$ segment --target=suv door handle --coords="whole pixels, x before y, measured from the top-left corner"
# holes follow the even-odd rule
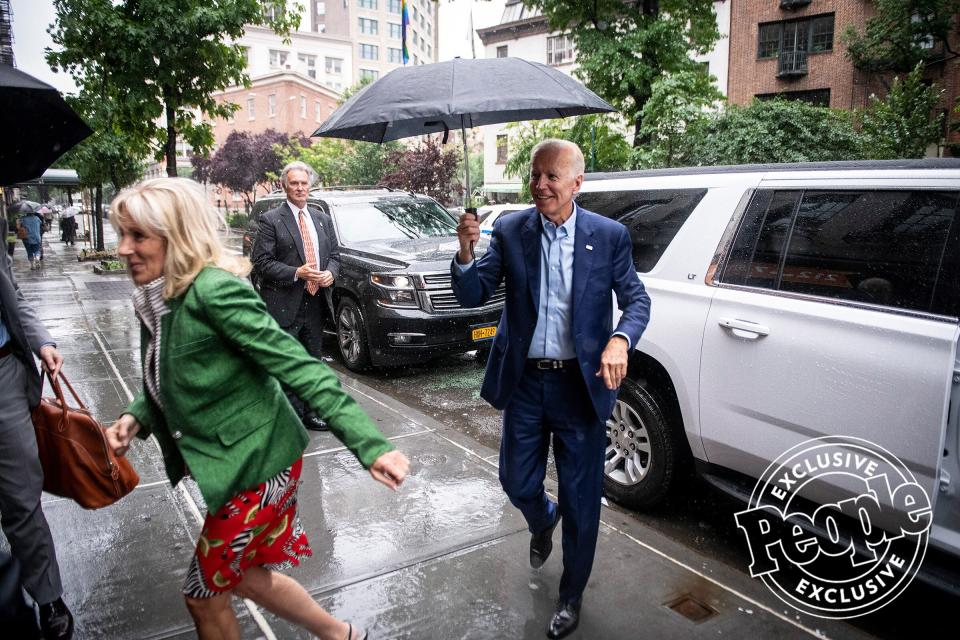
[[[721,318],[718,322],[719,325],[727,329],[731,329],[733,334],[739,337],[750,339],[755,339],[769,335],[770,331],[769,327],[751,322],[733,318]]]

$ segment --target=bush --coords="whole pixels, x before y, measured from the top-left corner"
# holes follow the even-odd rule
[[[229,227],[234,228],[241,228],[245,227],[249,219],[249,217],[247,213],[240,211],[235,211],[230,213],[226,217],[226,221]]]

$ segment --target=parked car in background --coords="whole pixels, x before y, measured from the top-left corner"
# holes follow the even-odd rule
[[[332,217],[334,238],[340,252],[341,268],[333,287],[329,312],[336,335],[336,342],[345,365],[355,371],[372,366],[388,366],[422,362],[445,353],[462,352],[486,348],[496,332],[503,305],[504,292],[499,290],[485,307],[463,310],[453,295],[449,264],[459,245],[456,236],[457,218],[429,197],[381,189],[351,190],[313,190],[307,204],[325,211]],[[243,239],[243,254],[249,256],[256,238],[260,214],[285,202],[285,194],[277,191],[255,202]],[[478,256],[485,252],[489,242],[483,238],[476,248]]]
[[[493,224],[500,216],[525,210],[533,206],[532,204],[499,204],[497,205],[486,205],[478,208],[478,216],[480,224],[480,230],[482,234],[492,235]]]
[[[812,438],[840,435],[865,439],[888,450],[906,464],[935,505],[926,565],[941,566],[960,561],[960,362],[957,351],[960,310],[960,158],[675,169],[588,175],[577,200],[583,207],[620,221],[629,229],[635,266],[652,299],[652,320],[634,352],[608,430],[605,489],[608,496],[632,508],[649,508],[662,500],[689,461],[715,486],[746,499],[769,465],[791,447]],[[841,473],[824,482],[836,500],[845,495]],[[948,562],[929,562],[938,555]]]

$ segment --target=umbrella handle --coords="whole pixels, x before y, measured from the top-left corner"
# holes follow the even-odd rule
[[[475,220],[479,220],[478,212],[476,207],[467,207],[464,209],[465,213],[473,214]],[[474,247],[476,243],[475,241],[471,241],[470,246],[470,251],[471,257],[475,262],[476,258]]]

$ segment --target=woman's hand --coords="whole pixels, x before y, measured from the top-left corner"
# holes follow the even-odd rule
[[[115,455],[120,457],[124,456],[129,448],[130,443],[139,431],[141,426],[139,422],[131,414],[124,414],[104,431],[109,445],[112,449]]]
[[[369,471],[373,478],[392,489],[395,490],[402,484],[409,470],[409,461],[404,454],[397,450],[393,450],[382,455],[376,459],[369,469]]]

